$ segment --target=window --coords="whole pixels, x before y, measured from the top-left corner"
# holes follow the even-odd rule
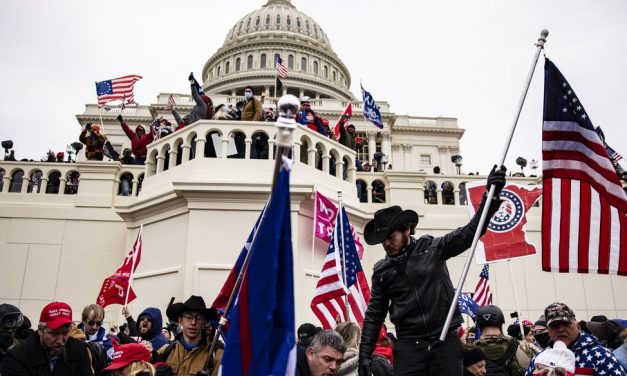
[[[281,18],[280,14],[277,14],[276,19],[276,23],[278,26],[281,22]]]
[[[297,18],[296,23],[297,28],[301,29],[299,28],[301,28],[301,23],[300,18]]]
[[[220,76],[221,70],[220,68],[222,67],[218,66],[217,69],[217,76]]]
[[[226,62],[225,67],[225,74],[229,74],[230,68],[230,62]]]
[[[271,19],[270,15],[267,15],[265,23],[267,24],[265,25],[270,25],[271,21]]]
[[[239,58],[237,58],[235,64],[235,71],[238,72],[240,71],[241,65],[241,59]]]
[[[313,71],[314,75],[318,75],[319,73],[319,65],[317,61],[316,60],[313,64]]]
[[[420,157],[420,165],[423,166],[430,166],[431,164],[431,158],[429,154],[421,154]]]
[[[250,19],[252,18],[248,18],[246,28],[249,29],[250,29],[252,20]]]
[[[289,15],[288,14],[286,21],[287,25],[290,26],[291,26],[291,19]]]
[[[332,73],[332,77],[333,81],[336,81],[336,73],[334,70]]]
[[[253,56],[251,55],[249,55],[247,59],[247,68],[248,70],[252,70],[253,68]]]
[[[260,68],[266,68],[266,54],[261,54],[260,59]]]
[[[256,27],[260,26],[260,17],[259,15],[256,19],[255,24],[255,26],[258,26]]]
[[[325,64],[323,71],[324,69],[324,78],[328,78],[328,68]]]
[[[292,70],[293,68],[294,70],[294,56],[292,55],[288,55],[288,69]]]
[[[307,60],[304,56],[302,59],[301,57],[301,71],[306,72],[307,70]]]

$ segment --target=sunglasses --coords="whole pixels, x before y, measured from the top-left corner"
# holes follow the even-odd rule
[[[91,320],[86,323],[90,326],[96,325],[98,326],[102,326],[103,322],[104,321],[97,321]]]
[[[140,322],[146,320],[150,322],[152,322],[152,319],[148,316],[143,316],[139,318],[138,321]]]

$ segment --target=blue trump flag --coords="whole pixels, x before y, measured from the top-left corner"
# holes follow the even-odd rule
[[[365,118],[374,124],[379,128],[383,128],[383,123],[380,111],[379,112],[379,107],[376,103],[371,94],[367,91],[361,86],[362,95],[364,104],[363,113]]]
[[[275,186],[250,249],[250,260],[231,317],[231,321],[222,362],[222,375],[291,375],[295,374],[296,356],[296,344],[293,277],[293,261],[291,237],[289,171],[284,166],[280,172]]]
[[[466,294],[460,293],[458,300],[458,305],[460,312],[469,315],[475,322],[476,318],[476,313],[479,306],[475,301]]]

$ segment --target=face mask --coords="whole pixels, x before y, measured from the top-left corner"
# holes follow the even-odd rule
[[[253,96],[254,95],[250,92],[245,92],[245,96],[246,100],[250,100]]]
[[[538,344],[541,348],[546,348],[549,346],[550,338],[548,333],[541,333],[539,334],[535,334],[534,337]]]

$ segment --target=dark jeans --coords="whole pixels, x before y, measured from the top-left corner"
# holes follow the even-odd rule
[[[442,375],[453,376],[463,375],[463,347],[457,333],[450,333],[443,343],[435,340],[415,340],[403,338],[399,338],[394,345],[394,376],[407,375],[421,375],[438,376]]]

